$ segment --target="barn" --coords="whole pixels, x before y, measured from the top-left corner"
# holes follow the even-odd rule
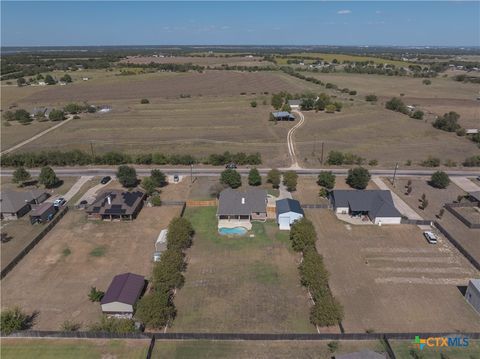
[[[304,212],[299,202],[295,200],[287,198],[288,199],[284,199],[276,201],[276,215],[277,221],[280,230],[290,230],[290,226],[296,221],[304,217]]]

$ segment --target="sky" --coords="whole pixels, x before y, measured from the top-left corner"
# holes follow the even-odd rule
[[[232,1],[218,2],[103,1],[50,1],[1,1],[1,46],[76,46],[99,45],[339,45],[448,46],[480,46],[480,1],[428,1],[424,2],[390,1],[273,2],[238,2]]]

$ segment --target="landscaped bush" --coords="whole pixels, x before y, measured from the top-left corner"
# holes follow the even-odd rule
[[[433,187],[443,189],[447,187],[450,183],[450,181],[449,177],[445,172],[441,171],[436,171],[438,172],[433,173],[431,177],[430,183]]]

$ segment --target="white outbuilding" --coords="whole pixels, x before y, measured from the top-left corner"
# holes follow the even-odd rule
[[[284,199],[276,201],[276,217],[278,225],[280,230],[290,230],[291,226],[294,222],[303,218],[304,216],[304,212],[299,202],[295,200],[286,198],[288,199]]]

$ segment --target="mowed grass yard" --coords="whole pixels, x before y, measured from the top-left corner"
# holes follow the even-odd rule
[[[156,340],[152,358],[158,359],[162,358],[195,359],[216,359],[225,358],[234,359],[269,358],[288,359],[292,358],[305,359],[317,358],[318,359],[331,359],[333,354],[329,350],[328,345],[329,341],[210,341],[206,340],[192,341],[164,341]],[[381,353],[385,351],[380,341],[342,341],[338,343],[338,348],[334,354],[341,354],[356,351],[370,349]]]
[[[377,332],[456,331],[478,331],[480,327],[480,317],[465,300],[460,289],[479,274],[453,246],[443,238],[434,246],[427,243],[418,227],[411,225],[374,226],[370,225],[349,225],[337,219],[331,210],[307,209],[306,216],[313,221],[317,232],[317,250],[324,256],[326,266],[330,274],[329,284],[334,295],[344,307],[345,317],[342,323],[346,332],[361,332],[373,330]]]
[[[470,339],[468,347],[425,347],[421,352],[411,343],[413,342],[405,341],[391,340],[389,341],[393,351],[395,352],[397,358],[401,359],[406,358],[413,358],[411,354],[412,349],[424,359],[452,358],[457,359],[473,359],[478,358],[480,351],[480,341]],[[451,337],[455,337],[454,333]]]
[[[89,301],[88,294],[92,286],[105,291],[114,276],[125,272],[131,272],[148,277],[151,273],[154,242],[161,230],[167,227],[171,219],[180,213],[180,206],[167,206],[142,209],[137,219],[131,222],[114,222],[88,221],[83,211],[71,210],[55,227],[2,281],[2,309],[18,305],[28,313],[39,312],[34,329],[45,330],[58,330],[66,319],[82,324],[82,329],[87,329],[88,325],[99,320],[101,313],[100,305]]]
[[[148,340],[132,340],[124,339],[120,340],[86,339],[8,339],[2,339],[2,343],[0,351],[1,357],[5,359],[29,359],[33,358],[44,359],[58,358],[65,359],[104,359],[108,358],[123,359],[145,359],[150,341]]]
[[[288,232],[278,232],[275,222],[255,223],[251,233],[255,236],[234,237],[220,236],[217,231],[216,215],[216,207],[187,208],[185,215],[192,223],[196,232],[192,247],[187,252],[188,267],[185,276],[185,286],[176,292],[175,303],[177,310],[177,316],[170,331],[187,332],[315,332],[315,328],[309,323],[309,309],[311,304],[304,289],[300,283],[297,266],[301,257],[290,248]]]

